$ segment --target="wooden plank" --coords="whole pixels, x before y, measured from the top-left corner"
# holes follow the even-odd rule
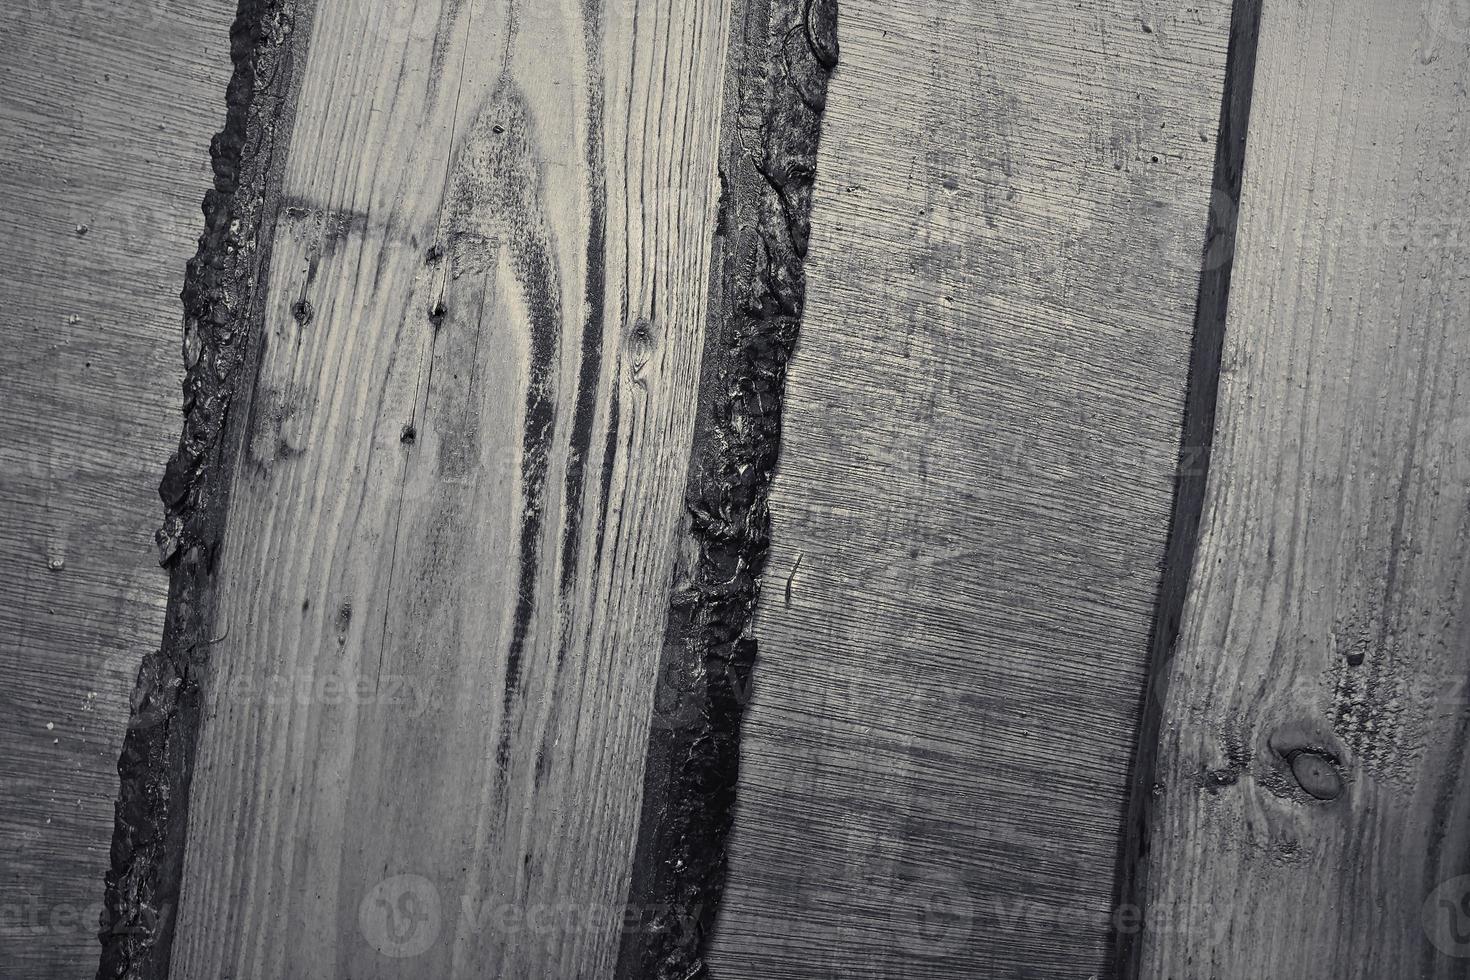
[[[691,463],[664,645],[652,706],[638,844],[617,971],[618,980],[697,980],[708,977],[707,952],[725,882],[740,757],[741,723],[756,653],[753,616],[770,550],[769,490],[779,452],[786,373],[800,330],[806,295],[805,262],[827,85],[839,58],[836,0],[754,0],[739,5],[732,23],[720,170],[720,218],[714,241],[720,276],[713,283]]]
[[[1470,427],[1461,382],[1470,366],[1464,214],[1470,187],[1465,99],[1470,39],[1452,4],[1434,2],[1403,9],[1359,0],[1329,6],[1266,2],[1262,19],[1234,271],[1220,372],[1219,410],[1201,532],[1176,647],[1157,694],[1162,710],[1143,876],[1147,915],[1136,976],[1354,978],[1467,976],[1465,897],[1470,893],[1470,795],[1465,792],[1470,706],[1466,699],[1466,575],[1470,471],[1463,449]]]
[[[322,0],[312,5],[260,0],[241,9],[231,128],[218,145],[215,238],[201,254],[189,286],[192,414],[163,494],[176,507],[163,541],[176,566],[166,654],[148,665],[138,705],[148,730],[129,743],[106,976],[186,976],[604,976],[613,969],[639,819],[643,765],[694,423],[720,186],[717,169],[731,3],[703,0],[632,5]],[[188,793],[187,845],[178,798]]]
[[[1229,5],[887,3],[851,0],[842,3],[842,63],[832,81],[814,211],[806,324],[789,383],[782,465],[772,494],[773,556],[756,627],[762,646],[744,744],[730,883],[710,963],[719,977],[1085,977],[1106,967],[1117,843],[1173,484],[1228,33]]]
[[[6,312],[0,375],[7,420],[0,438],[0,658],[0,864],[0,973],[30,980],[79,980],[95,973],[98,920],[117,790],[117,758],[128,716],[128,698],[140,659],[160,640],[166,584],[150,539],[159,519],[158,476],[176,434],[178,389],[177,296],[180,272],[199,230],[198,201],[208,176],[208,136],[219,124],[228,65],[229,0],[65,3],[25,0],[0,7],[0,307]]]

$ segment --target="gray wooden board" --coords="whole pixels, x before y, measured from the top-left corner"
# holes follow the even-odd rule
[[[1470,797],[1465,790],[1470,711],[1466,575],[1470,573],[1470,411],[1462,384],[1470,367],[1468,256],[1470,28],[1463,5],[1433,1],[1399,6],[1361,0],[1325,5],[1266,0],[1262,18],[1211,467],[1200,538],[1174,660],[1168,665],[1152,811],[1140,977],[1291,977],[1306,980],[1376,980],[1387,977],[1463,978],[1470,974]]]
[[[814,211],[807,316],[789,380],[781,466],[772,496],[774,550],[756,620],[762,649],[746,728],[730,882],[711,959],[717,977],[1086,977],[1105,968],[1117,844],[1171,500],[1227,44],[1230,4],[845,2],[840,23],[843,57],[831,84]]]
[[[0,7],[0,389],[7,421],[0,435],[0,872],[0,974],[37,980],[90,978],[95,971],[98,921],[118,784],[116,765],[134,676],[142,654],[159,643],[167,584],[150,538],[162,512],[155,488],[178,429],[179,285],[200,228],[199,200],[208,181],[207,143],[222,119],[232,2],[168,0],[16,0]]]

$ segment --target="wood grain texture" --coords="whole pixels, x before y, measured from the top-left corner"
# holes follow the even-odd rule
[[[842,60],[830,88],[813,218],[806,323],[789,382],[782,463],[772,496],[773,552],[756,626],[762,649],[745,737],[729,888],[710,964],[719,977],[1088,977],[1106,965],[1116,848],[1171,498],[1231,9],[1227,3],[1172,5],[1033,3],[992,5],[844,0],[841,25]]]
[[[637,823],[649,718],[690,447],[719,186],[716,170],[730,4],[707,0],[628,5],[322,0],[315,5],[274,218],[258,372],[241,436],[220,570],[173,967],[175,976],[324,977],[607,976],[615,958]]]
[[[770,547],[769,491],[779,452],[786,373],[800,330],[806,291],[804,263],[810,239],[810,216],[827,83],[839,59],[836,0],[755,0],[740,5],[732,21],[725,112],[720,163],[720,219],[714,247],[719,273],[711,288],[710,310],[685,505],[648,747],[638,845],[627,905],[641,926],[625,932],[617,970],[618,980],[707,980],[706,955],[724,888],[739,769],[741,725],[758,647],[751,626]]]
[[[1463,978],[1470,974],[1470,796],[1465,791],[1470,714],[1466,575],[1470,568],[1470,466],[1463,452],[1470,429],[1462,383],[1470,364],[1470,278],[1466,272],[1468,30],[1454,3],[1395,7],[1363,1],[1328,6],[1267,0],[1263,14],[1211,468],[1201,536],[1166,690],[1152,809],[1140,977]]]
[[[199,195],[208,175],[207,141],[221,118],[232,2],[20,0],[0,7],[0,307],[4,313],[0,377],[7,418],[0,440],[0,733],[0,974],[30,980],[78,980],[95,972],[98,921],[117,789],[117,758],[129,712],[128,697],[141,657],[159,643],[166,587],[150,537],[161,512],[156,490],[161,463],[177,433],[179,278],[199,228]]]

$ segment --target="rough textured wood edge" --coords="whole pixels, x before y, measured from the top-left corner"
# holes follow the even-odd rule
[[[1116,878],[1116,910],[1142,910],[1142,917],[1127,917],[1146,928],[1145,896],[1159,744],[1170,671],[1198,543],[1215,422],[1220,371],[1254,79],[1262,0],[1234,0],[1209,211],[1204,244],[1170,527],[1149,644],[1148,672],[1129,780],[1129,796],[1121,832]],[[1142,947],[1138,930],[1111,931],[1116,975],[1123,980],[1138,980]]]
[[[201,676],[207,669],[214,619],[216,564],[223,538],[236,446],[243,431],[243,414],[231,410],[238,395],[248,396],[255,375],[272,225],[271,188],[277,185],[291,122],[289,94],[294,88],[314,0],[240,0],[231,33],[233,74],[226,93],[226,123],[210,144],[215,184],[202,201],[205,226],[195,257],[188,263],[183,291],[184,425],[179,447],[168,463],[159,490],[167,512],[157,536],[161,563],[170,573],[169,599],[161,648],[143,659],[132,698],[131,715],[118,765],[120,784],[100,935],[99,980],[156,980],[167,976],[181,880],[190,786],[200,724]]]
[[[628,907],[641,928],[626,930],[616,975],[624,979],[690,980],[709,975],[703,959],[725,881],[727,840],[734,817],[741,723],[758,649],[749,629],[769,548],[768,492],[777,459],[787,363],[796,343],[805,297],[804,270],[820,130],[829,78],[837,63],[837,0],[751,0],[737,8],[727,80],[720,206],[714,256],[719,279],[713,283],[683,528],[660,672],[660,692],[650,736],[641,819]]]
[[[827,81],[837,59],[836,0],[751,0],[739,13],[740,44],[729,75],[717,250],[719,281],[714,282],[684,531],[687,553],[676,575],[665,642],[664,676],[677,678],[674,714],[660,712],[651,734],[647,792],[630,905],[647,912],[646,931],[631,933],[620,960],[619,975],[684,978],[705,975],[701,954],[724,878],[724,845],[733,815],[740,723],[756,649],[748,630],[768,546],[767,493],[779,443],[781,391],[801,316],[812,185]],[[211,145],[216,184],[203,201],[206,227],[184,285],[185,429],[159,489],[167,513],[158,537],[161,563],[170,570],[170,597],[163,644],[141,666],[119,768],[121,786],[106,894],[99,979],[158,980],[167,976],[182,870],[188,800],[214,616],[215,567],[227,515],[233,459],[245,419],[229,409],[254,378],[273,220],[269,202],[291,127],[290,100],[304,56],[313,0],[241,0],[230,43],[235,72],[227,94],[227,124]]]

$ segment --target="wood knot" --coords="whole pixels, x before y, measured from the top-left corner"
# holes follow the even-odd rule
[[[313,307],[307,299],[303,298],[294,303],[292,307],[292,315],[299,327],[304,328],[314,319],[315,312]]]
[[[1206,787],[1212,791],[1217,791],[1236,784],[1239,780],[1239,774],[1231,768],[1214,769],[1206,773],[1205,780]]]
[[[657,338],[650,320],[645,317],[640,317],[627,332],[626,346],[628,361],[632,369],[635,380],[641,379],[647,366],[651,360],[657,344]]]
[[[1292,753],[1287,760],[1293,776],[1301,788],[1316,799],[1327,801],[1334,800],[1341,796],[1344,786],[1336,761],[1325,753],[1308,748]]]
[[[1338,799],[1344,793],[1345,783],[1343,773],[1345,756],[1336,739],[1322,726],[1311,723],[1284,724],[1268,738],[1269,747],[1282,763],[1299,789],[1316,800],[1329,801]]]

